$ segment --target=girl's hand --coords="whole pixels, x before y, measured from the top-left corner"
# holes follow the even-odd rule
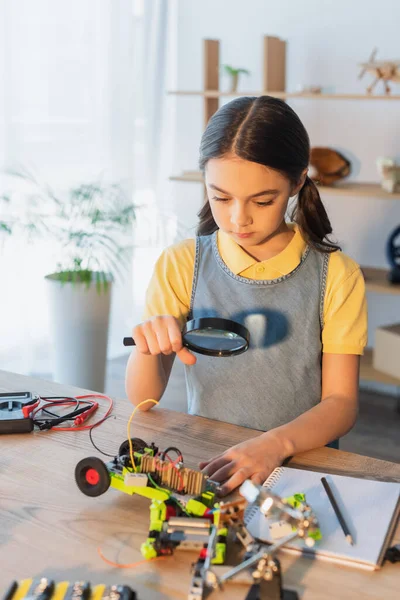
[[[158,355],[160,354],[169,355],[175,352],[180,360],[187,365],[192,365],[196,362],[196,358],[182,343],[182,336],[178,320],[174,317],[170,316],[156,316],[134,327],[132,334],[133,339],[139,352],[148,355]]]
[[[199,467],[213,480],[219,482],[225,482],[221,489],[221,495],[224,496],[232,491],[243,483],[247,479],[251,479],[251,481],[257,485],[262,485],[267,478],[276,467],[280,466],[285,458],[281,443],[272,432],[267,432],[257,437],[234,446],[220,455],[208,461],[199,463]]]

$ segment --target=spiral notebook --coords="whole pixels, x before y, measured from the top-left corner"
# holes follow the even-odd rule
[[[319,521],[322,537],[311,550],[300,539],[294,540],[282,548],[282,552],[309,554],[316,558],[363,568],[378,569],[381,565],[395,528],[400,511],[400,483],[376,481],[303,470],[287,467],[280,467],[275,470],[264,484],[274,494],[284,497],[301,492],[305,493],[307,503],[311,506]],[[257,506],[249,505],[245,514],[245,525],[253,536],[271,543],[270,522],[259,510]],[[348,544],[321,481],[324,475],[327,479],[354,540],[354,546]]]

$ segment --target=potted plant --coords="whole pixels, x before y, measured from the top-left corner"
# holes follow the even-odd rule
[[[230,87],[229,91],[232,92],[236,92],[238,87],[239,77],[239,76],[242,72],[242,74],[250,75],[250,72],[248,70],[241,68],[235,68],[229,65],[223,65],[223,70],[230,78]]]
[[[59,257],[55,261],[55,271],[46,275],[49,298],[50,326],[54,363],[54,377],[56,381],[102,392],[104,388],[112,284],[116,277],[121,276],[128,265],[130,245],[124,243],[125,236],[132,233],[132,226],[135,220],[135,208],[118,184],[104,184],[97,182],[83,183],[63,193],[56,193],[47,185],[40,184],[32,175],[24,172],[11,173],[20,179],[28,190],[23,192],[25,210],[24,219],[9,214],[9,219],[0,221],[0,232],[8,236],[18,229],[28,234],[31,241],[39,236],[54,239],[60,251]],[[13,194],[3,194],[1,199],[12,207]]]

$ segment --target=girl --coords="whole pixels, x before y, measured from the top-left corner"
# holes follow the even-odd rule
[[[228,493],[248,478],[259,484],[289,456],[328,444],[347,433],[355,423],[358,403],[359,358],[366,344],[367,319],[364,281],[359,266],[340,251],[339,247],[327,238],[332,229],[317,188],[308,176],[310,145],[306,130],[293,110],[281,100],[266,96],[238,98],[220,108],[211,119],[203,135],[200,150],[200,166],[204,174],[208,199],[199,214],[200,220],[196,240],[189,239],[166,249],[158,261],[147,294],[145,321],[134,328],[132,333],[137,345],[127,365],[126,388],[129,399],[135,406],[147,398],[162,399],[176,354],[185,365],[189,413],[260,430],[260,435],[236,446],[200,466],[215,481],[223,482],[222,494]],[[250,350],[236,357],[214,358],[193,354],[182,346],[181,329],[187,318],[218,316],[241,322],[250,330]],[[297,194],[297,203],[289,223],[285,220],[289,199]],[[150,403],[142,408],[150,410],[154,404]]]

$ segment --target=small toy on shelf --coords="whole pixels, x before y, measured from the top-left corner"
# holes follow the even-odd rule
[[[378,170],[381,176],[381,185],[384,190],[389,193],[393,193],[400,192],[400,165],[397,165],[394,159],[387,157],[381,157],[377,159],[377,164]]]
[[[310,165],[313,171],[311,177],[318,185],[331,185],[337,181],[346,177],[350,174],[351,166],[349,161],[339,152],[330,148],[320,147],[312,147],[310,155]]]
[[[375,78],[371,85],[366,89],[367,93],[371,93],[378,82],[382,79],[386,94],[390,94],[391,90],[388,83],[390,81],[400,83],[400,60],[385,60],[375,61],[375,57],[379,49],[375,48],[372,53],[367,63],[361,63],[360,65],[362,69],[359,75],[360,80],[366,72],[370,72],[375,75]]]
[[[299,84],[296,88],[296,93],[301,94],[321,94],[322,92],[322,86],[318,85],[305,85]]]
[[[388,277],[390,282],[396,284],[400,284],[400,225],[391,233],[387,243],[386,252],[387,258],[391,267]]]
[[[185,467],[182,454],[177,447],[168,447],[165,451],[136,437],[122,443],[117,454],[107,465],[97,457],[84,458],[76,465],[75,479],[80,491],[89,496],[99,496],[111,487],[131,495],[137,494],[151,499],[150,512],[150,525],[148,538],[141,546],[142,555],[147,559],[170,555],[177,549],[199,550],[199,557],[194,566],[188,600],[204,600],[213,590],[222,589],[224,583],[240,575],[244,577],[251,587],[246,599],[261,600],[296,599],[298,594],[282,589],[279,561],[273,556],[281,546],[296,537],[302,538],[307,545],[312,545],[321,537],[317,520],[302,494],[296,494],[288,499],[275,496],[262,487],[254,485],[250,480],[245,481],[240,489],[241,498],[225,503],[217,499],[219,485],[208,478],[203,472]],[[255,539],[247,530],[244,523],[244,511],[249,502],[258,505],[264,514],[276,519],[286,526],[276,532],[273,546]],[[233,565],[227,570],[227,563]],[[220,571],[224,564],[224,572]]]

